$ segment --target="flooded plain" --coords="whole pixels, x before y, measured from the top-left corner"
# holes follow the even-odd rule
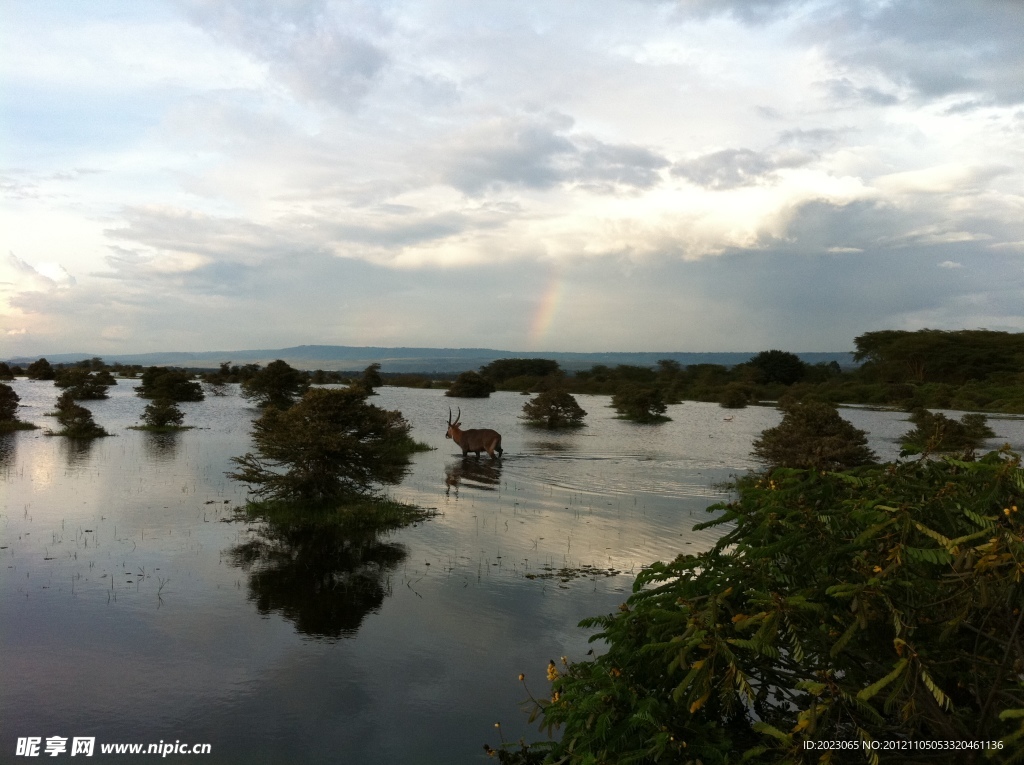
[[[544,669],[549,659],[582,658],[592,647],[578,620],[612,611],[628,596],[635,574],[649,562],[711,547],[719,531],[692,532],[707,506],[727,497],[726,481],[758,466],[748,456],[755,436],[781,419],[773,408],[724,409],[692,402],[669,407],[672,422],[650,427],[614,419],[607,396],[578,396],[589,426],[566,434],[528,429],[517,419],[526,397],[504,392],[482,400],[454,400],[435,390],[382,388],[372,403],[404,412],[416,437],[437,450],[415,455],[408,476],[387,494],[436,512],[431,519],[389,534],[334,532],[237,521],[235,509],[246,502],[246,487],[227,478],[231,457],[250,451],[249,424],[257,413],[236,393],[181,405],[193,430],[161,435],[131,430],[146,402],[134,396],[133,381],[120,380],[107,401],[83,402],[115,437],[81,443],[28,431],[0,436],[0,762],[13,761],[18,737],[96,737],[96,762],[100,743],[209,742],[213,754],[199,759],[221,763],[458,763],[484,761],[483,743],[498,744],[497,721],[506,740],[542,737],[525,722],[518,673],[524,672],[534,694],[547,692]],[[444,434],[449,404],[461,407],[464,427],[493,427],[503,433],[504,459],[465,460]],[[896,458],[899,436],[910,428],[903,413],[843,408],[843,415],[870,434],[870,444],[883,459]],[[49,428],[57,390],[49,383],[17,380],[21,418]],[[999,443],[1024,448],[1024,421],[990,417]]]

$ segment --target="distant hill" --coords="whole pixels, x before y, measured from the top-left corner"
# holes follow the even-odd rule
[[[135,354],[109,354],[102,357],[109,363],[136,364],[147,366],[176,366],[194,368],[215,368],[225,361],[235,364],[257,363],[263,365],[280,358],[299,369],[360,370],[373,363],[380,363],[384,372],[401,373],[421,372],[452,373],[476,369],[496,359],[507,358],[543,358],[556,360],[562,368],[571,371],[588,369],[597,364],[612,366],[622,364],[653,366],[661,359],[672,359],[684,366],[707,363],[731,366],[748,361],[757,352],[600,352],[596,353],[544,352],[519,352],[481,348],[410,348],[362,347],[323,345],[303,345],[289,348],[275,349],[197,352],[170,352]],[[857,366],[849,352],[813,352],[796,354],[807,363],[836,361],[844,368]],[[51,363],[69,363],[97,356],[87,352],[45,355]],[[26,364],[36,360],[38,356],[6,359],[7,363]]]

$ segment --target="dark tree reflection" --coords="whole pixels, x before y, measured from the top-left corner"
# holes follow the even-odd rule
[[[328,523],[312,514],[304,521],[299,513],[290,513],[287,520],[264,515],[265,525],[252,540],[228,550],[233,563],[248,573],[249,596],[261,614],[276,612],[295,624],[301,634],[334,639],[353,636],[369,613],[376,611],[391,592],[391,575],[409,554],[403,545],[387,541],[381,535],[403,524],[391,522],[377,528],[354,515],[352,521],[339,520],[344,514],[334,513]]]
[[[13,433],[2,433],[0,436],[0,471],[8,471],[13,468],[16,455],[16,435]]]
[[[176,456],[180,441],[180,432],[175,431],[166,433],[148,432],[143,434],[143,444],[148,459],[154,462],[163,462],[173,460]]]
[[[60,439],[60,449],[69,468],[81,468],[86,466],[95,445],[95,439],[91,438],[80,438],[64,437]]]

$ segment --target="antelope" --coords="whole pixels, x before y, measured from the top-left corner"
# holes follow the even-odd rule
[[[467,457],[469,452],[474,452],[478,459],[481,451],[486,451],[492,459],[500,458],[503,452],[501,445],[501,434],[491,429],[474,429],[464,430],[460,429],[461,407],[454,422],[452,420],[452,414],[450,408],[446,437],[453,440],[462,450],[463,458]]]

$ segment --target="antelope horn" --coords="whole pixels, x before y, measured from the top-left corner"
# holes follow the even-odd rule
[[[450,409],[449,407],[449,412],[448,425],[450,426],[452,423],[452,414]]]
[[[455,424],[459,424],[461,420],[461,409],[459,406],[458,411],[458,413],[456,419]]]

